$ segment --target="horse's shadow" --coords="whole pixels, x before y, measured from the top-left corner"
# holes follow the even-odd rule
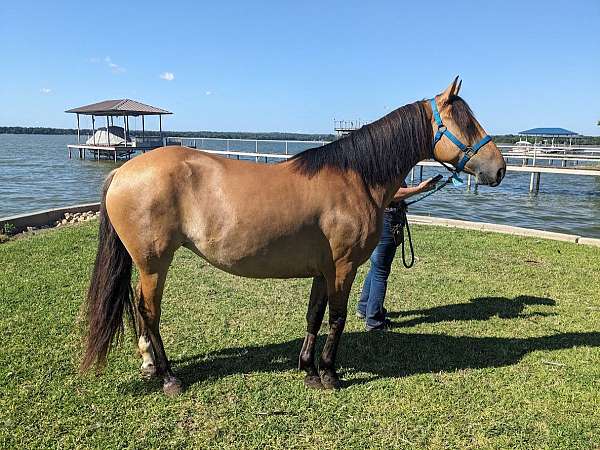
[[[451,336],[440,334],[394,332],[350,332],[344,334],[341,341],[338,362],[342,377],[349,374],[360,372],[360,376],[352,375],[346,385],[358,384],[381,378],[398,378],[416,374],[446,372],[464,369],[475,369],[507,366],[517,363],[526,355],[534,351],[566,349],[579,346],[600,347],[600,332],[561,333],[538,337],[522,338],[509,338],[462,336]],[[285,371],[296,367],[297,359],[303,340],[299,338],[280,343],[232,348],[192,356],[173,361],[175,371],[186,386],[212,379],[238,374]],[[534,297],[518,297],[514,300],[497,298],[475,299],[469,303],[422,310],[429,322],[448,320],[468,320],[488,318],[508,312],[505,317],[519,317],[525,305],[531,304],[554,305],[554,300]],[[146,384],[140,380],[130,387],[139,392],[158,388],[157,384]],[[323,343],[325,336],[320,336],[319,348]],[[507,309],[500,307],[501,303],[507,303]]]
[[[512,299],[500,297],[482,297],[471,299],[469,303],[451,304],[425,309],[394,312],[388,312],[388,318],[400,318],[414,316],[418,317],[393,323],[393,327],[409,327],[425,323],[434,323],[450,321],[468,321],[472,320],[483,321],[496,316],[503,319],[524,318],[553,315],[554,313],[537,312],[523,313],[526,306],[535,305],[553,306],[557,303],[552,299],[548,298],[528,296],[519,296]]]

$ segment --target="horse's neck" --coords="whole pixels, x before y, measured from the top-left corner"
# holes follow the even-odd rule
[[[405,170],[399,175],[398,179],[392,181],[384,186],[371,187],[371,194],[378,207],[382,209],[387,207],[402,184],[412,168],[419,162],[426,159],[432,158],[434,154],[429,154],[426,149],[422,149],[418,155],[411,155],[406,152],[406,163]],[[428,102],[425,102],[425,107],[427,119],[434,123],[433,114]],[[433,141],[433,134],[431,137]]]
[[[403,184],[411,169],[420,161],[427,158],[426,156],[419,156],[417,160],[409,162],[409,168],[398,177],[398,179],[391,182],[384,186],[376,186],[371,188],[371,195],[379,209],[387,208],[394,196]]]
[[[390,203],[398,190],[402,185],[405,175],[398,179],[398,181],[392,182],[385,186],[379,186],[371,188],[371,195],[374,200],[376,205],[378,209],[382,209],[387,207]]]

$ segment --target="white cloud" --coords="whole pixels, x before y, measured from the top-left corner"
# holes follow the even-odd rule
[[[165,72],[161,74],[160,73],[160,78],[167,81],[171,81],[174,80],[175,77],[173,73],[171,72]]]
[[[125,72],[126,70],[125,68],[113,62],[111,58],[107,55],[103,60],[103,61],[112,72],[112,73],[116,74]],[[90,63],[95,64],[102,62],[101,58],[97,57],[92,57],[88,59]]]
[[[212,95],[212,91],[209,90],[205,92],[205,95],[209,96]]]
[[[113,62],[112,62],[111,58],[107,56],[105,59],[105,61],[110,69],[111,69],[113,73],[120,73],[125,72],[125,68]]]
[[[52,93],[52,89],[48,88],[44,88],[46,87],[40,89],[40,91],[41,93],[46,95]]]

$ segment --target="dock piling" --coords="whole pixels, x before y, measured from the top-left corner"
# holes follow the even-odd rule
[[[540,172],[532,172],[530,178],[530,183],[529,192],[531,193],[535,192],[537,194],[539,191],[540,182],[541,174]]]

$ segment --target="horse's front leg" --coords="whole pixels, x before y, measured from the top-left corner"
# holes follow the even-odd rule
[[[306,386],[314,388],[323,388],[318,371],[315,365],[315,346],[318,333],[321,326],[327,302],[327,286],[324,276],[313,278],[309,304],[306,316],[307,322],[307,332],[299,357],[299,369],[306,371],[305,382]]]
[[[329,323],[330,325],[330,330],[320,358],[319,367],[319,373],[321,382],[324,388],[329,389],[338,389],[340,386],[339,378],[335,369],[335,360],[340,339],[344,328],[347,315],[347,306],[350,290],[356,274],[356,270],[351,263],[337,265],[335,279],[328,282]]]

